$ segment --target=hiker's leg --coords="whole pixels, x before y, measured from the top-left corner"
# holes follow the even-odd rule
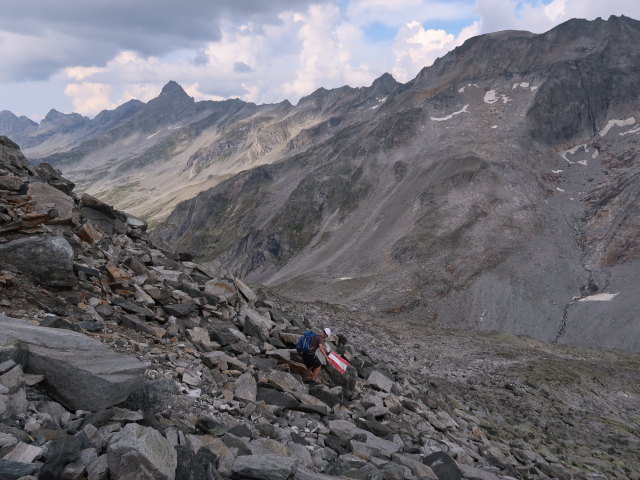
[[[311,380],[315,382],[319,373],[321,369],[321,366],[318,366],[312,370],[312,373]]]

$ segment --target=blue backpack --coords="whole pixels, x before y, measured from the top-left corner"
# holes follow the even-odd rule
[[[307,330],[299,339],[296,345],[296,349],[300,354],[309,352],[309,346],[312,340],[316,335],[313,331]]]

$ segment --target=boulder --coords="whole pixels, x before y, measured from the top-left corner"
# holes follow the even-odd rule
[[[236,457],[232,469],[235,478],[242,478],[268,480],[287,480],[293,475],[297,468],[299,462],[297,458],[277,455],[266,454],[262,455],[249,455]]]
[[[369,376],[367,380],[373,387],[386,392],[390,392],[393,385],[393,380],[389,379],[387,376],[376,370],[374,370]]]
[[[275,326],[275,323],[271,320],[261,315],[251,308],[247,308],[244,328],[243,333],[264,341],[268,339],[270,334],[271,329]]]
[[[73,214],[74,202],[73,198],[54,187],[42,182],[30,182],[28,190],[28,194],[32,196],[32,200],[40,205],[48,204],[53,206],[59,214],[53,223],[71,223]]]
[[[234,383],[235,397],[240,400],[247,402],[254,403],[256,402],[257,388],[257,384],[252,374],[247,372],[241,375]]]
[[[165,438],[156,430],[136,424],[127,424],[121,431],[115,434],[107,451],[110,476],[121,480],[174,480],[177,463],[177,455],[175,450]]]
[[[37,467],[35,464],[30,464],[18,462],[10,461],[4,459],[0,459],[0,478],[4,480],[17,480],[21,478],[32,474],[36,471]]]
[[[24,321],[0,315],[0,346],[22,342],[28,346],[27,371],[44,375],[48,393],[72,411],[79,410],[97,411],[124,401],[135,388],[142,383],[145,365],[135,358],[117,353],[105,345],[82,334],[70,331],[35,326]]]
[[[462,477],[462,472],[453,458],[443,451],[439,451],[431,454],[423,459],[423,463],[431,468],[439,480],[460,480]]]
[[[74,251],[66,239],[58,237],[38,235],[19,239],[0,245],[0,265],[11,265],[32,278],[39,284],[54,287],[71,287],[77,283],[77,278],[74,273],[73,267]]]

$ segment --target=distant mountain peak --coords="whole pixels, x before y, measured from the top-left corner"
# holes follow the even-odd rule
[[[188,95],[180,85],[176,81],[171,80],[163,87],[159,96],[167,95],[171,94],[172,95],[179,95],[188,97]]]

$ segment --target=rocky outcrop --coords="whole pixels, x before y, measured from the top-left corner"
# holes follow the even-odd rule
[[[12,345],[21,345],[26,346],[28,353],[24,364],[28,371],[44,376],[49,394],[71,410],[86,410],[95,411],[107,408],[125,400],[134,389],[138,388],[144,371],[144,365],[135,359],[118,354],[98,341],[90,339],[83,334],[60,329],[35,326],[24,321],[0,315],[0,344],[4,347]]]

